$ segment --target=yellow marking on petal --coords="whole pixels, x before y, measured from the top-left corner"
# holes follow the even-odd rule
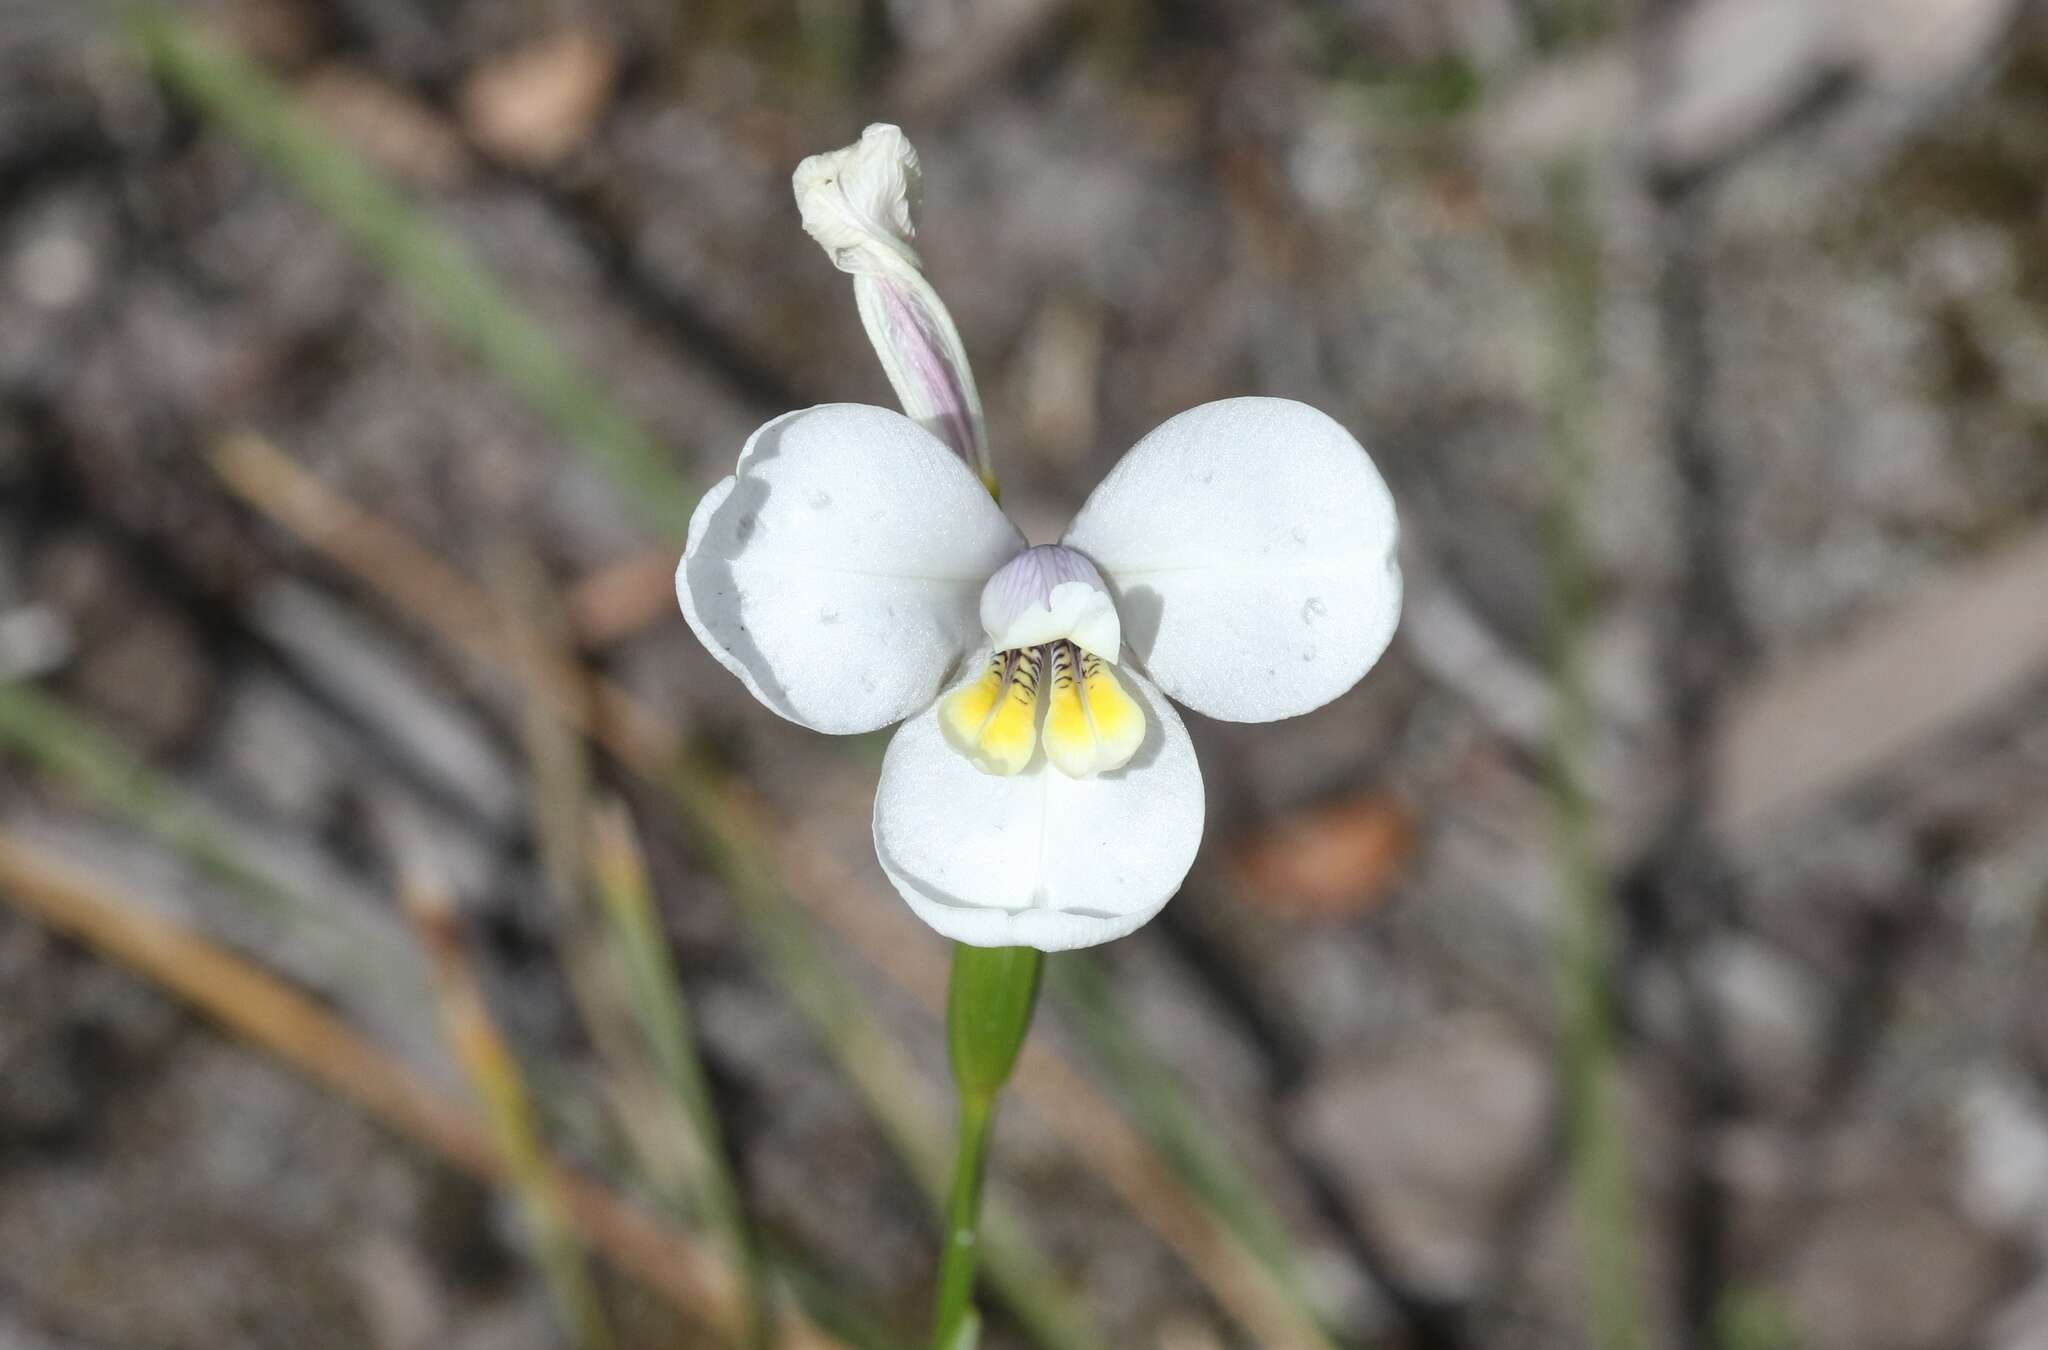
[[[977,747],[969,756],[985,771],[1004,776],[1020,773],[1029,763],[1038,740],[1037,717],[1041,655],[1037,648],[1016,653],[1016,662],[1004,696],[981,731]]]
[[[1110,664],[1064,640],[1053,645],[1049,704],[1043,734],[1047,758],[1069,777],[1084,778],[1115,770],[1128,763],[1145,737],[1145,712],[1124,689]]]
[[[1006,654],[998,652],[993,655],[988,667],[979,679],[952,692],[941,701],[939,715],[942,732],[949,743],[964,754],[973,757],[982,732],[1005,689],[1004,667]]]
[[[1086,777],[1097,771],[1099,755],[1097,737],[1089,721],[1075,664],[1075,649],[1066,641],[1053,645],[1051,683],[1047,716],[1042,733],[1047,757],[1058,769],[1072,777]]]
[[[1098,742],[1098,755],[1094,771],[1098,773],[1113,771],[1127,764],[1144,740],[1146,728],[1144,710],[1123,687],[1111,666],[1093,655],[1084,653],[1080,659],[1080,670],[1087,711]]]

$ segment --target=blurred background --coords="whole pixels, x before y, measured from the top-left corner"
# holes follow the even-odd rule
[[[797,159],[899,121],[927,171],[918,246],[975,359],[1008,508],[1045,539],[1138,435],[1195,402],[1253,392],[1315,403],[1369,445],[1400,502],[1410,603],[1391,653],[1355,692],[1305,719],[1255,728],[1188,719],[1209,776],[1204,854],[1163,918],[1113,947],[1058,958],[995,1154],[984,1346],[2040,1350],[2048,1345],[2048,1025],[2041,918],[2048,866],[2048,7],[2022,0],[1197,0],[224,0],[160,7],[4,0],[0,48],[0,1345],[10,1350],[743,1345],[758,1301],[779,1303],[781,1345],[907,1346],[922,1341],[951,1123],[939,1020],[947,952],[887,888],[867,838],[881,737],[828,744],[757,707],[686,632],[670,591],[680,521],[762,420],[817,401],[891,402],[842,277],[801,230],[787,184]]]

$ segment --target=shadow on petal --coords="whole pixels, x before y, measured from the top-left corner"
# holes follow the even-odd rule
[[[773,674],[769,661],[747,629],[740,588],[732,566],[763,534],[762,518],[771,490],[767,482],[743,474],[735,478],[733,490],[714,510],[694,553],[685,564],[686,580],[707,630],[733,661],[744,667],[759,697],[784,717],[797,718],[786,691]],[[743,469],[774,454],[770,437],[765,437]]]

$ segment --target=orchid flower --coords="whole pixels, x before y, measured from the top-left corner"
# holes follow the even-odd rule
[[[1089,498],[1059,543],[1031,548],[972,473],[939,439],[893,410],[837,403],[780,416],[749,437],[735,473],[708,492],[692,519],[677,586],[685,618],[710,652],[774,713],[822,733],[860,733],[902,722],[884,758],[872,826],[883,871],[920,917],[944,935],[971,945],[1067,949],[1109,941],[1146,923],[1178,889],[1195,856],[1205,815],[1202,778],[1187,731],[1167,697],[1214,718],[1259,723],[1309,712],[1351,688],[1385,650],[1398,614],[1401,589],[1392,499],[1366,453],[1340,425],[1307,405],[1268,397],[1207,403],[1166,421],[1130,451]]]
[[[918,383],[917,420],[879,407],[836,403],[781,415],[749,437],[734,472],[704,496],[691,521],[676,588],[687,622],[713,656],[775,714],[822,733],[858,734],[900,723],[883,762],[872,822],[881,868],[919,917],[943,935],[972,946],[1060,950],[1104,943],[1142,926],[1177,892],[1196,855],[1206,812],[1201,770],[1174,701],[1212,718],[1257,723],[1308,713],[1353,687],[1390,642],[1402,598],[1393,500],[1367,453],[1341,425],[1304,403],[1255,396],[1208,403],[1170,418],[1132,448],[1088,498],[1058,543],[1030,546],[989,491],[978,406],[951,321],[916,269],[884,277],[901,304],[878,306],[884,325],[912,312],[911,333],[947,335],[886,367]],[[908,238],[909,215],[893,213],[886,181],[861,210],[863,228]],[[814,171],[805,223],[826,242],[813,220],[818,191],[850,202],[848,163]]]

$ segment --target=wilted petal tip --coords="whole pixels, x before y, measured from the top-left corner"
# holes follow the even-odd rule
[[[868,127],[854,145],[805,158],[793,173],[792,184],[805,228],[842,270],[859,273],[888,270],[893,261],[918,266],[917,256],[911,243],[915,233],[914,213],[921,200],[921,174],[916,151],[898,127],[879,122]]]

